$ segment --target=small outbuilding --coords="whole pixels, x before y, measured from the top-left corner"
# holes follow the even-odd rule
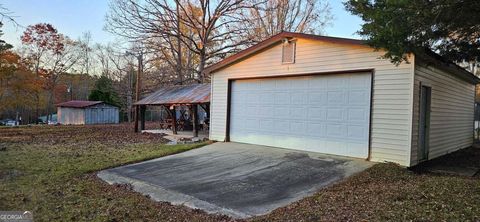
[[[89,101],[73,100],[71,101],[65,102],[57,104],[57,113],[58,123],[65,125],[76,125],[99,124],[115,124],[119,123],[119,108],[115,106],[106,103],[102,101]]]
[[[406,54],[408,61],[397,65],[382,57],[386,51],[376,50],[360,40],[283,32],[206,68],[206,72],[211,74],[211,107],[210,140],[230,141],[309,151],[381,161],[394,162],[407,167],[473,145],[475,86],[480,80],[471,73],[430,51]]]

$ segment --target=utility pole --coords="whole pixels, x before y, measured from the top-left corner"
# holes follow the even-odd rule
[[[70,95],[70,100],[73,100],[73,83],[71,79],[70,82],[68,89],[67,87],[67,91]]]
[[[136,89],[135,102],[137,102],[140,100],[141,78],[143,70],[143,54],[141,51],[138,56],[137,54],[138,64],[138,69],[136,79]],[[138,123],[140,116],[140,107],[141,106],[137,105],[135,107],[135,132],[139,132],[139,123]]]
[[[136,55],[132,53],[127,51],[125,55],[133,55],[137,58],[138,62],[138,68],[136,78],[136,85],[135,102],[137,102],[140,100],[141,84],[141,78],[143,71],[143,53],[141,50],[138,55]],[[140,111],[140,107],[139,105],[135,105],[134,114],[135,129],[134,130],[135,132],[139,132],[139,125]]]

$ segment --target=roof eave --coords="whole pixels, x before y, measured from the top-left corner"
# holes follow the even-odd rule
[[[472,73],[452,62],[447,60],[441,56],[432,51],[428,50],[425,50],[425,53],[415,53],[416,57],[426,62],[434,65],[440,69],[453,73],[459,78],[472,84],[479,84],[480,82],[480,78],[479,78]]]
[[[100,104],[106,103],[102,101],[79,101],[73,100],[71,101],[64,102],[56,104],[55,103],[55,107],[76,108],[84,108]],[[81,105],[82,102],[91,102],[91,104],[85,104]]]

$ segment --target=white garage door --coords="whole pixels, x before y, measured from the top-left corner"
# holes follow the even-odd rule
[[[236,80],[232,83],[230,127],[230,141],[254,144],[310,151],[362,158],[368,158],[369,137],[371,73],[356,73],[354,74],[322,75],[295,77],[255,79],[251,80]]]

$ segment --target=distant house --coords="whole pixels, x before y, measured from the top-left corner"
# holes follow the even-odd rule
[[[57,106],[58,123],[65,125],[73,125],[96,124],[110,124],[119,123],[119,108],[115,106],[107,104],[102,101],[87,101],[74,100],[66,102],[55,105]]]

